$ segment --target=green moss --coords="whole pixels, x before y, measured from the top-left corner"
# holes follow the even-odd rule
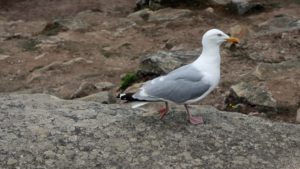
[[[24,41],[22,45],[22,48],[26,51],[33,51],[37,49],[37,46],[36,46],[38,43],[39,42],[33,39],[29,39],[29,40]]]
[[[109,58],[114,54],[110,52],[105,50],[103,50],[101,51],[104,57],[107,58]]]
[[[39,65],[37,66],[36,66],[29,71],[30,73],[35,71],[36,70],[43,68],[45,66]]]
[[[121,83],[120,88],[122,90],[124,90],[135,82],[136,82],[138,78],[137,78],[136,74],[132,73],[128,73],[121,79]]]
[[[42,32],[42,34],[46,35],[47,36],[51,36],[56,35],[60,32],[62,31],[66,31],[68,29],[64,27],[59,21],[54,21],[56,22],[48,23]]]
[[[0,54],[4,54],[5,53],[4,49],[0,48]]]

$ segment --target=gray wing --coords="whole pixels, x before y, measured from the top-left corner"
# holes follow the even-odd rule
[[[211,85],[207,82],[203,81],[203,76],[197,69],[190,65],[187,65],[175,70],[164,76],[161,76],[149,81],[142,87],[140,91],[136,93],[133,97],[140,99],[153,101],[162,100],[168,100],[177,103],[183,103],[189,100],[195,99],[199,97],[205,93],[209,89]]]

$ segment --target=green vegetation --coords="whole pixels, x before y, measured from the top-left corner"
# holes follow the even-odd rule
[[[36,70],[43,68],[45,66],[39,65],[37,66],[36,66],[32,69],[29,71],[31,73],[35,71]]]
[[[102,53],[105,58],[109,58],[114,54],[112,52],[104,50],[101,50]]]
[[[119,89],[122,90],[124,90],[135,82],[136,82],[138,78],[137,78],[136,74],[132,73],[127,73],[121,80],[121,84]]]
[[[0,48],[0,54],[4,54],[5,50],[4,52],[4,49]]]
[[[42,32],[42,34],[47,35],[45,36],[50,36],[57,35],[59,32],[67,30],[68,29],[64,27],[59,21],[55,21],[55,22],[50,23],[46,25],[46,26]]]
[[[37,49],[37,46],[36,46],[38,43],[39,42],[33,39],[29,39],[29,40],[24,41],[22,45],[22,48],[26,51],[33,51]]]

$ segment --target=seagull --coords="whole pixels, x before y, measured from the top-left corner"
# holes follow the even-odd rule
[[[220,65],[221,61],[220,52],[220,45],[224,42],[239,43],[239,39],[229,36],[220,30],[216,29],[210,29],[202,36],[202,45],[203,47],[201,55],[193,62],[184,66],[178,68],[165,75],[160,76],[146,82],[142,86],[136,93],[123,93],[119,95],[121,100],[126,100],[126,102],[136,102],[131,108],[136,108],[144,105],[150,102],[165,102],[165,108],[159,110],[161,120],[169,111],[169,107],[168,103],[171,102],[178,104],[184,105],[186,112],[186,119],[192,124],[204,124],[203,120],[201,116],[194,116],[190,113],[188,105],[204,98],[217,87],[220,79]]]

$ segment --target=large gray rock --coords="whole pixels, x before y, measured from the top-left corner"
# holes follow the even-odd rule
[[[189,51],[191,52],[175,51],[169,52],[163,51],[158,51],[160,52],[148,54],[142,57],[141,56],[140,63],[138,73],[140,75],[158,75],[165,74],[179,67],[191,62],[196,59],[199,55],[200,51]]]
[[[300,29],[300,18],[298,17],[283,14],[281,15],[277,15],[271,18],[269,18],[265,21],[259,24],[259,30],[261,33],[262,34],[270,33],[287,31],[296,30]]]
[[[289,113],[296,114],[297,109],[299,108],[300,98],[300,60],[292,60],[279,63],[261,63],[256,66],[252,73],[246,74],[242,76],[240,83],[236,84],[231,87],[231,93],[228,95],[226,100],[229,110],[232,110],[230,106],[231,102],[233,105],[244,104],[248,106],[245,112],[257,111],[268,112],[271,110],[271,112],[278,112],[282,114],[287,114]],[[244,111],[241,110],[237,107],[239,111]],[[233,106],[233,110],[236,110]]]
[[[237,113],[221,112],[209,106],[191,110],[196,114],[202,115],[205,121],[205,125],[190,125],[185,122],[183,110],[177,110],[162,120],[158,120],[158,114],[150,114],[137,109],[133,110],[124,105],[103,105],[92,102],[66,101],[46,95],[1,95],[0,100],[0,162],[0,168],[115,168],[189,168],[222,169],[238,169],[242,168],[253,169],[292,169],[300,167],[300,126],[291,124],[275,123],[255,117],[251,117]]]
[[[145,21],[152,22],[159,22],[172,21],[177,20],[182,18],[191,16],[192,15],[192,11],[187,9],[179,9],[166,8],[155,11],[152,11],[148,9],[143,9],[145,10],[138,11],[129,15],[128,14],[128,18],[136,22],[141,22]]]
[[[300,60],[293,61],[289,61],[278,63],[262,63],[257,66],[252,74],[255,76],[261,81],[265,81],[265,83],[268,88],[269,92],[271,92],[275,100],[277,100],[277,106],[289,109],[295,112],[299,105],[300,101]]]
[[[97,92],[97,93],[86,96],[78,99],[78,100],[85,101],[91,101],[104,104],[108,104],[115,103],[115,100],[111,92],[107,91],[100,91],[102,92]]]
[[[169,7],[180,6],[180,4],[184,4],[190,6],[207,6],[207,5],[211,6],[215,6],[222,7],[226,9],[230,8],[233,13],[235,14],[242,15],[255,12],[259,12],[265,9],[265,4],[262,2],[255,0],[204,0],[206,1],[200,0],[191,0],[187,1],[177,0],[137,0],[136,3],[137,9],[148,8],[156,10],[165,7]]]
[[[268,108],[276,109],[276,104],[277,106],[276,100],[273,98],[271,93],[266,89],[265,85],[257,85],[244,82],[241,82],[237,84],[232,86],[231,89],[231,94],[235,97],[243,102],[247,102],[249,104],[259,106],[261,107]]]
[[[148,21],[150,22],[167,21],[176,20],[184,17],[188,17],[192,15],[192,11],[187,9],[179,9],[166,8],[156,11],[151,15],[149,17]]]
[[[242,15],[255,12],[259,12],[265,9],[264,5],[262,4],[263,3],[256,0],[230,0],[232,1],[228,4],[227,4],[235,14]]]

